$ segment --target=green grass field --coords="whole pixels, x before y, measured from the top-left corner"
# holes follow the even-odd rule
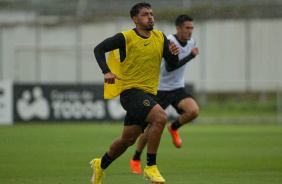
[[[164,132],[157,159],[159,169],[168,184],[282,184],[282,124],[205,124],[197,123],[184,126],[180,130],[183,146],[180,150],[173,146],[171,138],[166,129]],[[18,124],[12,127],[0,126],[0,184],[85,184],[90,183],[92,171],[88,162],[95,157],[100,157],[105,153],[112,141],[120,135],[123,127],[122,123],[87,123],[53,124]],[[102,179],[102,184],[149,184],[150,181],[143,180],[142,176],[130,174],[129,161],[133,154],[136,145],[130,148],[106,170],[106,177]],[[145,152],[142,156],[142,168],[145,164]]]

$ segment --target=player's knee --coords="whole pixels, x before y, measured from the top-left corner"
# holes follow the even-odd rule
[[[165,111],[160,111],[156,117],[156,119],[154,123],[155,123],[155,126],[159,126],[160,128],[164,128],[166,124],[167,120],[167,115]]]
[[[147,122],[151,122],[153,125],[154,126],[158,126],[160,128],[166,127],[165,126],[167,119],[167,115],[165,111],[158,105],[156,105],[151,111],[148,116],[146,120]]]
[[[199,113],[199,108],[198,107],[195,107],[191,109],[190,107],[189,111],[185,111],[183,115],[189,119],[194,119],[198,117]]]
[[[197,118],[199,114],[199,108],[195,108],[191,111],[193,112],[191,113],[193,118]]]

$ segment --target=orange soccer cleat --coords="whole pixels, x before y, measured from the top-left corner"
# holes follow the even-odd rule
[[[180,137],[178,133],[178,130],[173,130],[171,127],[172,123],[169,123],[167,127],[169,132],[170,132],[171,135],[173,140],[174,145],[178,148],[180,148],[182,144]]]
[[[132,172],[132,173],[137,174],[142,174],[141,166],[140,161],[141,160],[135,160],[131,159],[129,165],[130,163],[130,165]]]

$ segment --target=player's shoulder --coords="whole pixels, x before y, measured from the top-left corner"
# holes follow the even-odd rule
[[[122,33],[124,35],[133,34],[134,32],[134,30],[133,29],[129,29],[129,30],[119,32]]]
[[[160,33],[164,33],[162,31],[153,29],[151,32]]]
[[[165,34],[161,31],[157,30],[155,30],[150,31],[154,34],[160,35],[164,35]]]
[[[169,38],[170,40],[175,38],[174,35],[171,34],[167,36],[168,40]]]
[[[161,31],[156,30],[152,30],[151,32],[153,36],[154,37],[162,40],[166,39],[164,38],[165,36],[165,34]]]

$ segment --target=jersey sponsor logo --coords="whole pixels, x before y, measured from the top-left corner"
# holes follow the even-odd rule
[[[150,43],[146,44],[144,44],[144,46],[148,46]]]
[[[148,100],[144,100],[143,103],[145,106],[150,106],[150,101]]]

